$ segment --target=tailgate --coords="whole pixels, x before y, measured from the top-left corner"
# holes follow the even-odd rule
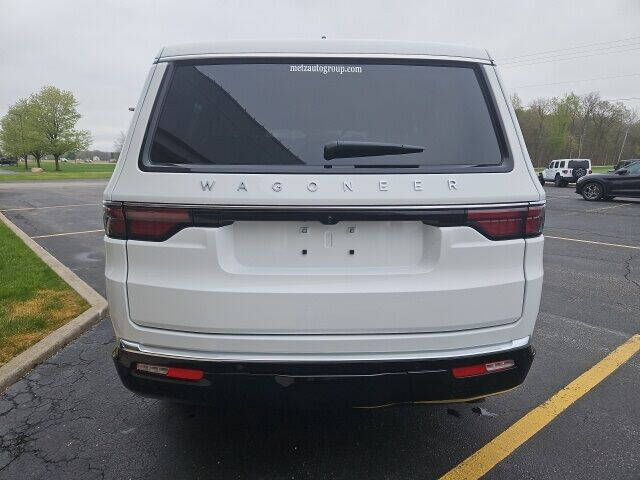
[[[453,331],[508,324],[520,318],[524,293],[524,239],[493,241],[468,226],[441,226],[410,219],[345,220],[334,223],[305,220],[237,221],[217,228],[195,226],[183,229],[164,242],[127,241],[129,271],[127,284],[131,319],[138,325],[166,329],[205,333],[282,334],[417,332]]]

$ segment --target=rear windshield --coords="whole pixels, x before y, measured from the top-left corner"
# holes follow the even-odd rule
[[[170,63],[155,109],[142,156],[143,167],[211,172],[314,172],[329,173],[383,170],[454,171],[505,171],[507,152],[481,68],[469,63],[383,63],[379,62],[325,63],[286,59],[251,63]]]

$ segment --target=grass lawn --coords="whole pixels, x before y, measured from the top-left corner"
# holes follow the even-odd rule
[[[0,366],[53,331],[89,308],[88,303],[71,288],[2,222],[0,222]]]
[[[40,173],[31,173],[30,168],[36,166],[35,162],[29,162],[29,171],[25,171],[24,162],[19,162],[18,166],[8,166],[4,165],[0,166],[0,182],[5,181],[41,180],[52,179],[109,179],[115,167],[115,163],[60,163],[61,171],[55,171],[55,163],[52,161],[40,162],[44,172]],[[1,173],[4,171],[16,172],[14,173]]]

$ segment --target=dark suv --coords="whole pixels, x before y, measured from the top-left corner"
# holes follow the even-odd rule
[[[622,160],[617,163],[613,169],[608,171],[609,172],[614,172],[618,170],[626,167],[631,164],[635,162],[640,161],[640,159],[628,159],[626,160]]]
[[[631,197],[640,197],[640,160],[625,166],[612,172],[601,174],[595,174],[587,175],[579,179],[576,184],[576,193],[581,194],[585,200],[592,201],[604,199],[607,200],[616,196]]]

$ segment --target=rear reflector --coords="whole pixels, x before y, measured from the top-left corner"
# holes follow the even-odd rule
[[[482,364],[477,364],[468,366],[456,367],[452,369],[452,373],[455,378],[465,378],[478,376],[502,371],[510,369],[515,366],[515,362],[510,359]]]
[[[455,378],[463,378],[476,376],[483,375],[487,373],[487,371],[484,364],[475,365],[460,367],[453,368],[452,373]]]
[[[184,380],[191,380],[196,381],[202,379],[204,376],[204,372],[200,370],[161,366],[139,363],[135,365],[137,371],[159,375],[169,378]]]
[[[166,377],[186,380],[201,380],[204,376],[204,372],[200,370],[169,367]]]

